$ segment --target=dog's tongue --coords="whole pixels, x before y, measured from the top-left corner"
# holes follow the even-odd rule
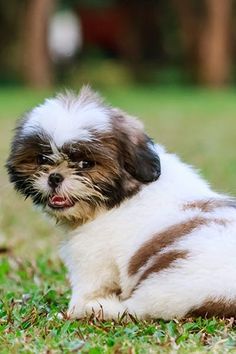
[[[57,195],[53,195],[55,196],[50,197],[49,201],[51,206],[60,208],[69,207],[73,205],[73,203],[64,197]]]

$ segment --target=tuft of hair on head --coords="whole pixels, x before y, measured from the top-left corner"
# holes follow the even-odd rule
[[[56,95],[56,99],[65,104],[65,105],[69,110],[72,106],[76,105],[82,107],[80,108],[87,106],[91,106],[91,105],[104,108],[109,106],[104,103],[104,98],[101,96],[88,85],[83,85],[78,94],[77,94],[72,90],[65,89],[65,91],[61,92]]]

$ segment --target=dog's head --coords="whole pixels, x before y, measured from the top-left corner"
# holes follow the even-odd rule
[[[7,163],[7,167],[11,182],[15,185],[16,190],[20,191],[25,197],[31,197],[34,203],[40,206],[59,221],[77,225],[92,219],[101,211],[117,206],[125,199],[137,193],[141,186],[156,180],[160,174],[160,162],[155,147],[150,139],[144,132],[142,124],[137,120],[118,110],[105,105],[99,96],[85,86],[78,96],[71,93],[59,95],[55,98],[49,99],[26,115],[18,126],[12,143],[10,155]]]

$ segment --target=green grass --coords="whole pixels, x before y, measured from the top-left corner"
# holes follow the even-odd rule
[[[64,314],[69,295],[68,287],[65,281],[65,270],[57,261],[53,262],[47,257],[42,256],[33,262],[12,257],[2,261],[0,272],[0,280],[3,285],[4,297],[0,306],[0,337],[1,353],[44,353],[53,352],[70,353],[80,351],[93,354],[102,353],[167,353],[174,350],[184,353],[191,351],[200,352],[206,352],[210,349],[215,352],[231,350],[236,344],[236,336],[233,320],[199,319],[195,320],[189,319],[185,321],[172,321],[168,322],[160,321],[132,323],[125,325],[121,323],[101,322],[90,319],[86,321],[68,321]]]
[[[233,319],[190,319],[166,322],[158,320],[148,323],[134,321],[128,324],[108,322],[104,323],[91,319],[84,321],[67,321],[65,314],[70,294],[69,284],[66,278],[66,271],[57,256],[57,247],[63,237],[62,233],[49,221],[32,208],[30,201],[25,202],[11,189],[3,166],[8,153],[11,131],[18,116],[43,99],[49,92],[35,92],[24,89],[0,89],[0,195],[0,353],[74,353],[78,352],[95,354],[100,353],[138,353],[205,352],[220,353],[233,352],[236,345],[236,327]],[[220,191],[236,194],[235,178],[236,174],[235,136],[236,126],[235,91],[217,91],[213,92],[188,89],[140,88],[126,88],[103,91],[107,100],[132,114],[139,115],[144,121],[148,131],[155,140],[167,146],[169,150],[180,154],[182,158],[202,170],[202,174]]]

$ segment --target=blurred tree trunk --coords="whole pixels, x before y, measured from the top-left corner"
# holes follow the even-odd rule
[[[179,19],[183,46],[188,65],[197,80],[204,85],[215,87],[223,86],[229,80],[231,56],[230,47],[230,26],[232,10],[232,0],[204,0],[197,5],[201,7],[201,11],[196,11],[191,0],[172,0]]]
[[[228,82],[230,74],[230,63],[231,59],[230,46],[230,26],[232,10],[232,0],[206,0],[207,20],[200,36],[199,51],[199,76],[200,82],[206,85],[216,87],[222,86]]]
[[[161,40],[160,21],[160,1],[152,0],[118,0],[119,3],[128,20],[127,23],[126,33],[123,33],[122,40],[123,44],[122,51],[122,56],[128,63],[136,79],[142,81],[150,80],[149,66],[152,66],[161,61],[164,54],[163,44]]]
[[[26,6],[23,38],[23,61],[24,75],[26,83],[35,88],[42,88],[49,87],[52,83],[52,73],[49,56],[47,39],[49,18],[52,11],[54,0],[28,0]]]
[[[201,20],[200,16],[196,14],[196,9],[195,9],[191,0],[172,0],[175,9],[179,20],[180,35],[182,43],[184,54],[184,64],[185,68],[187,68],[190,73],[193,80],[196,80],[197,78],[196,68],[198,67],[198,50],[199,34],[199,30],[201,27]]]

